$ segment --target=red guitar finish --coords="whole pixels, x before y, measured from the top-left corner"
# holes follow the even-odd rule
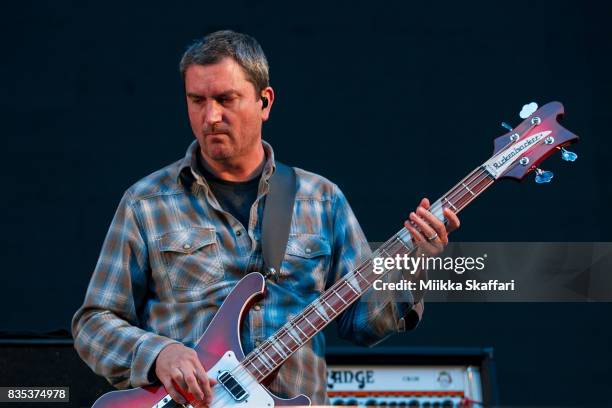
[[[230,377],[230,382],[214,385],[212,407],[270,408],[280,406],[310,405],[310,399],[303,395],[290,399],[282,399],[270,393],[262,384],[269,384],[279,368],[290,356],[367,291],[382,275],[373,272],[371,261],[366,261],[337,281],[298,315],[294,317],[273,335],[245,357],[240,340],[240,327],[244,316],[251,304],[265,293],[265,279],[258,273],[252,273],[244,277],[227,297],[195,348],[202,364],[209,374],[222,380]],[[462,210],[496,181],[503,178],[522,180],[529,172],[543,172],[536,167],[549,155],[559,150],[564,151],[564,147],[577,141],[578,137],[561,126],[557,121],[564,113],[563,105],[558,102],[551,102],[534,111],[518,126],[495,140],[494,153],[492,157],[465,177],[432,205],[429,211],[443,221],[443,209],[449,209],[457,213]],[[108,393],[96,401],[94,408],[169,408],[179,406],[170,399],[162,385]],[[407,229],[402,229],[376,250],[372,257],[391,257],[399,253],[412,254],[416,247]],[[189,393],[186,397],[193,408],[202,406]]]
[[[202,365],[207,369],[214,366],[227,351],[233,351],[240,362],[245,358],[240,339],[240,326],[246,313],[252,304],[265,294],[265,279],[261,274],[254,272],[241,279],[225,300],[216,314],[195,348]],[[163,385],[155,385],[129,390],[113,391],[102,396],[94,403],[93,408],[152,408],[168,395]],[[310,406],[310,399],[303,394],[291,399],[284,399],[277,396],[268,391],[274,402],[274,406]],[[193,400],[192,396],[188,395],[191,405],[196,408],[202,406]],[[158,406],[163,407],[181,406],[171,402],[167,404]],[[269,383],[273,378],[273,374],[266,378],[265,383]],[[251,406],[242,402],[241,406],[245,408]]]

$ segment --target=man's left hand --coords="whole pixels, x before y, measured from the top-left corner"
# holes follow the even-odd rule
[[[444,223],[430,212],[430,203],[427,198],[423,198],[420,203],[415,212],[411,213],[408,220],[406,220],[404,225],[410,233],[414,242],[423,253],[428,256],[437,256],[442,252],[448,243],[448,233],[460,227],[460,222],[456,214],[451,210],[447,208],[443,209],[443,214],[447,221],[446,227]]]

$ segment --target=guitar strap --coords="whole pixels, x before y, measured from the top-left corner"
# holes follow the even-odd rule
[[[263,215],[262,226],[262,251],[264,263],[264,277],[269,278],[278,279],[278,275],[286,250],[290,229],[296,192],[297,188],[295,169],[277,161],[275,163],[276,167],[274,172],[269,181],[269,191],[266,198]]]

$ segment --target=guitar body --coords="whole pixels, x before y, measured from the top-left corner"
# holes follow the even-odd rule
[[[195,347],[198,357],[211,378],[216,378],[220,372],[229,371],[238,365],[244,358],[244,354],[240,340],[240,326],[244,317],[252,304],[265,294],[265,278],[260,274],[256,272],[248,275],[241,279],[225,300]],[[311,400],[303,394],[291,399],[284,399],[274,395],[252,377],[246,381],[241,379],[241,383],[249,395],[243,400],[238,401],[219,383],[213,387],[213,399],[211,408],[239,406],[243,408],[264,408],[278,406],[310,406]],[[180,406],[171,400],[165,389],[162,385],[154,385],[135,389],[110,392],[99,398],[94,404],[93,408],[168,408]],[[270,382],[273,376],[266,378],[266,383]],[[192,402],[192,406],[196,407],[200,404]]]
[[[271,408],[275,406],[309,406],[311,401],[303,395],[290,399],[282,399],[269,392],[264,386],[272,380],[281,364],[370,288],[381,276],[370,268],[371,262],[365,262],[336,282],[299,314],[293,317],[271,337],[245,357],[240,340],[240,325],[251,304],[265,293],[265,279],[260,273],[252,273],[244,277],[227,297],[195,348],[199,359],[211,378],[217,379],[218,384],[214,386],[211,407]],[[536,172],[536,183],[546,183],[552,179],[552,172],[542,170],[537,167],[547,157],[556,151],[562,151],[562,160],[573,161],[578,157],[575,153],[564,150],[566,146],[577,141],[578,137],[561,126],[556,120],[565,112],[560,102],[551,102],[538,109],[535,103],[524,106],[520,114],[524,121],[513,129],[505,125],[509,132],[495,139],[495,151],[492,157],[466,176],[448,192],[430,206],[430,212],[440,220],[445,221],[443,209],[458,213],[501,177],[522,180],[529,172]],[[94,408],[168,408],[182,406],[172,401],[162,385],[157,385],[131,390],[110,392],[96,401]],[[392,257],[397,254],[412,254],[416,247],[408,230],[403,228],[375,251],[372,257]],[[204,406],[187,393],[188,407],[198,408]]]

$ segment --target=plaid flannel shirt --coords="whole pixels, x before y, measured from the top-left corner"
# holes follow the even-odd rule
[[[262,269],[261,222],[269,178],[274,170],[274,155],[270,145],[263,142],[267,159],[259,185],[258,196],[251,209],[249,225],[244,226],[222,208],[197,170],[196,162],[199,146],[194,140],[184,158],[138,181],[125,192],[108,231],[83,304],[73,317],[72,328],[75,347],[82,359],[96,372],[118,388],[144,386],[155,380],[152,368],[159,352],[168,344],[179,342],[193,348],[225,298],[242,276]],[[346,199],[337,186],[321,176],[296,168],[298,186],[290,235],[278,282],[267,282],[267,297],[249,311],[240,335],[246,354],[272,334],[342,276],[350,271],[371,254],[367,241]],[[398,331],[398,321],[410,311],[414,311],[410,326],[416,326],[422,311],[422,303],[413,309],[408,303],[358,301],[337,318],[339,335],[359,344],[371,345]],[[319,332],[283,365],[270,387],[273,392],[286,397],[303,393],[319,404],[327,402],[326,389],[325,338]]]

